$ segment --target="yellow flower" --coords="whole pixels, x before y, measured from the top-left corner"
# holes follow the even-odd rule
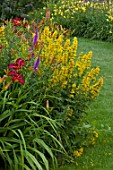
[[[73,109],[70,109],[69,112],[69,113],[70,118],[73,114]]]
[[[74,151],[73,155],[76,157],[80,157],[83,153],[83,148],[81,148],[79,149]]]
[[[74,82],[72,85],[72,88],[76,88],[76,84]]]
[[[75,92],[75,90],[72,89],[71,92],[73,95]]]
[[[70,97],[73,98],[74,98],[74,95],[70,94]]]
[[[90,163],[93,168],[94,164],[93,161],[92,163],[91,161]]]
[[[79,149],[79,152],[82,154],[84,150],[83,147]]]
[[[94,137],[98,138],[98,133],[95,131],[93,131],[93,133]]]
[[[78,151],[74,151],[73,155],[76,157],[82,156],[80,155],[82,154]]]
[[[95,138],[91,137],[93,138],[90,138],[90,142],[93,146],[95,143]]]
[[[109,33],[112,34],[113,33],[110,29]]]
[[[78,166],[78,162],[75,162],[75,165]]]

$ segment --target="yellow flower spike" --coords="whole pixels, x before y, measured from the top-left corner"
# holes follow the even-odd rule
[[[96,98],[99,92],[100,87],[103,85],[103,78],[101,77],[96,84],[95,84],[90,87],[90,91],[92,95],[92,100],[93,98],[94,100],[95,96]]]
[[[104,81],[105,80],[101,77],[99,80],[98,84],[101,86],[102,84],[103,86]]]
[[[98,66],[95,70],[97,76],[100,71],[100,68]]]
[[[74,37],[72,45],[72,48],[75,48],[76,51],[78,46],[78,41],[76,37]]]
[[[0,29],[0,35],[3,35],[4,33],[4,26],[1,26]]]
[[[70,39],[68,39],[65,41],[64,48],[67,48],[70,44]]]
[[[92,51],[90,51],[87,56],[87,59],[90,60],[91,60],[92,56]]]
[[[89,70],[91,65],[92,51],[87,54],[85,54],[81,53],[75,61],[78,44],[77,38],[75,36],[73,39],[72,43],[70,43],[70,39],[64,40],[64,35],[60,34],[60,36],[57,30],[53,32],[49,30],[49,27],[45,27],[44,30],[40,36],[38,42],[40,43],[38,44],[43,43],[43,49],[41,55],[41,61],[43,66],[46,67],[46,66],[50,67],[50,70],[52,74],[49,80],[47,81],[49,82],[48,86],[50,86],[54,87],[58,86],[62,88],[68,88],[70,92],[69,97],[74,98],[75,96],[75,91],[77,95],[83,94],[86,98],[90,96],[91,96],[93,100],[98,94],[99,92],[100,87],[102,83],[102,79],[101,82],[99,79],[97,82],[96,76],[98,76],[100,70],[99,66],[98,68]],[[80,84],[77,85],[77,88],[76,85],[72,80],[72,78],[76,78],[77,77],[81,78],[80,79]],[[38,54],[38,50],[36,48],[35,54]],[[55,8],[56,12],[59,9]],[[67,82],[68,79],[68,84]]]
[[[44,36],[49,36],[50,35],[50,31],[48,26],[47,25],[44,29]]]

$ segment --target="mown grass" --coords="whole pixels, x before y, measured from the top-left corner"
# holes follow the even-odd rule
[[[86,148],[83,155],[77,160],[78,166],[74,165],[67,165],[63,167],[62,167],[58,170],[108,170],[112,170],[113,168],[113,44],[105,42],[91,40],[80,38],[78,38],[78,53],[82,51],[86,53],[89,51],[93,51],[92,67],[93,66],[100,66],[101,70],[100,74],[103,76],[104,80],[104,84],[102,88],[101,89],[100,94],[96,100],[92,103],[90,107],[87,111],[88,112],[87,119],[90,124],[98,131],[99,135],[99,137],[96,143],[92,147]]]

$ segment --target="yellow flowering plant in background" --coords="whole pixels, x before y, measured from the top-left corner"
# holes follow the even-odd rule
[[[64,28],[72,30],[71,31],[71,35],[76,36],[84,37],[94,39],[102,40],[112,42],[113,40],[113,33],[112,35],[113,30],[112,17],[113,17],[112,12],[113,14],[113,2],[111,1],[87,1],[81,0],[83,1],[75,0],[77,1],[71,0],[61,0],[54,2],[49,2],[49,0],[41,10],[40,8],[40,11],[35,10],[35,12],[34,16],[38,17],[39,15],[41,19],[43,16],[44,18],[45,10],[49,7],[51,11],[51,17],[53,21],[57,24],[62,24]]]
[[[100,89],[103,83],[103,78],[99,76],[100,68],[98,67],[92,68],[91,63],[92,55],[91,51],[86,54],[81,53],[77,56],[78,42],[76,37],[70,38],[69,35],[69,31],[62,28],[62,25],[57,25],[53,23],[50,17],[49,9],[45,19],[38,23],[33,21],[30,23],[25,20],[22,20],[18,18],[10,21],[5,21],[5,25],[3,24],[0,28],[0,63],[2,63],[0,67],[0,107],[1,111],[0,116],[1,122],[0,127],[8,127],[9,129],[5,128],[1,130],[1,137],[6,136],[9,143],[12,142],[10,146],[6,143],[2,146],[2,150],[5,154],[0,154],[0,157],[8,169],[18,166],[18,168],[22,167],[36,169],[43,169],[43,165],[49,170],[49,164],[55,166],[55,158],[59,161],[59,157],[62,155],[62,159],[70,161],[72,158],[75,159],[83,154],[84,148],[88,144],[82,144],[87,137],[91,144],[91,138],[88,137],[88,130],[93,136],[92,138],[97,138],[98,134],[83,127],[82,117],[85,116],[84,112],[87,107],[99,94]],[[12,162],[15,157],[14,163],[8,164],[9,160],[7,156],[7,152],[3,151],[4,150],[14,151],[13,152],[9,152]],[[23,164],[19,163],[22,158]],[[12,136],[12,141],[10,141],[10,136]],[[51,159],[48,160],[48,154]],[[80,140],[81,135],[84,137]],[[30,157],[34,158],[31,161]]]

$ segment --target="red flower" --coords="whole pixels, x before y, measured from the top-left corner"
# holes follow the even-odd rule
[[[15,29],[14,28],[13,33],[17,33],[17,29]]]
[[[24,23],[23,26],[26,27],[28,26],[28,23]]]
[[[22,20],[20,18],[16,17],[12,20],[13,25],[16,26],[21,26],[22,22]]]
[[[25,66],[25,60],[23,60],[20,58],[18,58],[15,63],[11,63],[8,67],[10,70],[11,68],[16,70],[20,70],[22,66]]]
[[[23,84],[26,82],[21,78],[23,78],[22,75],[15,71],[12,71],[8,73],[9,76],[13,76],[12,79],[13,82],[21,82],[19,83]]]

